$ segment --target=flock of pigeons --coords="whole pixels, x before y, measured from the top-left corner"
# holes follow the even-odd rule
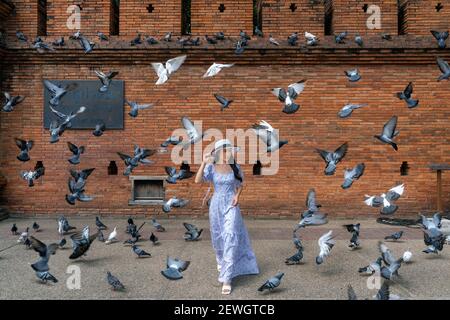
[[[75,84],[62,86],[44,79],[44,85],[51,94],[50,109],[57,119],[50,124],[50,143],[56,143],[65,130],[71,128],[73,119],[86,110],[84,106],[67,115],[57,110],[65,94],[77,88]],[[297,253],[285,260],[286,265],[301,264],[304,248],[296,231],[311,225],[321,225],[327,223],[327,215],[320,212],[321,205],[317,204],[315,190],[311,189],[308,194],[306,202],[307,210],[301,214],[301,219],[293,233],[293,242]],[[367,266],[359,269],[360,274],[378,274],[386,280],[395,280],[402,263],[410,261],[412,254],[408,251],[397,259],[384,243],[379,242],[380,257]],[[19,241],[39,252],[40,259],[32,265],[38,278],[44,281],[58,282],[49,272],[48,259],[67,243],[64,237],[60,242],[47,245],[30,235],[28,227],[21,235]],[[76,259],[86,254],[95,238],[110,244],[118,240],[116,227],[105,240],[102,231],[107,227],[96,217],[98,231],[91,235],[88,227],[84,227],[82,231],[71,235],[73,251],[69,258]],[[441,218],[439,214],[435,214],[432,219],[422,216],[418,223],[423,229],[426,248],[423,253],[437,253],[443,250],[444,243],[450,240],[441,229]],[[365,203],[372,207],[381,207],[381,215],[393,215],[399,207],[394,203],[404,194],[404,185],[401,184],[380,195],[366,195]],[[77,201],[92,201],[93,197],[85,195],[86,182],[93,169],[70,170],[69,189],[66,199],[69,204],[74,205]],[[282,113],[293,114],[301,108],[295,101],[305,88],[306,80],[302,80],[283,88],[275,88],[271,91],[283,105]],[[267,152],[275,152],[289,142],[280,139],[276,130],[266,121],[262,120],[252,127],[255,133],[267,146]],[[203,135],[188,117],[182,117],[181,122],[186,132],[187,140],[172,135],[162,143],[160,147],[182,144],[185,149],[202,139]],[[163,85],[181,67],[188,56],[184,55],[170,59],[163,63],[151,63],[158,78],[155,85]],[[140,164],[152,164],[147,158],[155,154],[155,150],[142,148],[136,145],[132,156],[118,152],[126,167],[123,174],[128,175]],[[344,158],[348,149],[348,143],[344,143],[334,151],[316,150],[325,163],[324,175],[334,175],[338,165]],[[385,124],[380,134],[373,136],[380,142],[389,145],[397,152],[398,146],[394,139],[400,134],[397,128],[398,117],[394,115]],[[142,239],[139,231],[145,223],[137,228],[132,219],[128,219],[127,233],[132,237],[123,243],[131,245],[132,250],[139,258],[152,256],[135,244]],[[190,262],[168,257],[166,269],[160,272],[167,278],[174,280],[182,278],[182,272],[188,268]],[[318,238],[319,253],[316,258],[317,266],[325,262],[335,244],[333,235],[331,230]],[[342,188],[347,189],[364,174],[365,164],[360,162],[354,168],[345,170]],[[192,177],[194,173],[182,166],[179,170],[173,167],[166,167],[167,182],[172,183]],[[20,150],[17,160],[26,162],[30,160],[29,152],[34,145],[34,141],[15,138],[16,143]],[[408,108],[416,108],[419,104],[419,100],[413,98],[413,85],[410,81],[405,90],[396,94],[399,99],[404,100]],[[360,247],[359,237],[361,225],[357,223],[343,226],[351,233],[349,248],[356,249]],[[118,72],[112,71],[106,73],[95,71],[101,83],[99,91],[103,93],[108,91],[111,83]],[[39,52],[54,51],[52,46],[64,46],[65,42],[63,37],[50,44],[45,43],[38,37],[32,44]],[[72,164],[79,164],[81,155],[86,151],[86,147],[67,142],[72,156],[67,160]],[[29,186],[44,173],[44,167],[40,165],[29,171],[22,172],[21,176],[27,181]],[[3,106],[3,111],[10,112],[26,98],[22,96],[13,96],[5,92],[6,101]],[[185,241],[194,241],[199,240],[202,230],[191,224],[184,223],[186,230]],[[235,54],[242,54],[252,38],[242,30],[235,46]],[[266,281],[258,290],[272,290],[279,286],[285,273],[281,272]],[[79,32],[69,38],[78,40],[85,53],[91,52],[96,45]],[[232,68],[234,64],[213,63],[204,74],[204,78],[213,77],[225,68]],[[437,81],[450,80],[450,65],[438,56],[437,63],[441,73]],[[171,208],[184,207],[190,201],[173,197],[163,205],[163,212],[170,212]],[[348,104],[337,113],[340,118],[350,117],[354,111],[366,106],[366,104]],[[131,117],[137,117],[140,110],[151,108],[152,104],[140,104],[127,100]],[[63,216],[58,219],[58,232],[62,235],[74,229]],[[438,42],[439,48],[445,48],[448,32],[430,31]],[[123,290],[124,286],[117,277],[108,272],[107,280],[114,290]],[[222,111],[229,108],[233,101],[217,93],[213,95],[218,102]],[[344,71],[349,82],[357,82],[362,78],[357,68]],[[187,37],[176,40],[183,46],[195,46],[200,44],[200,38]],[[389,282],[384,282],[376,297],[380,299],[392,298],[389,293]],[[305,31],[306,46],[316,46],[319,42],[318,37]],[[213,37],[205,36],[205,40],[210,44],[225,40],[225,35],[221,31]],[[107,129],[103,123],[98,123],[92,134],[99,137]],[[293,33],[286,39],[289,45],[296,46],[299,39],[298,33]],[[343,32],[335,35],[335,43],[344,43],[349,33]],[[385,240],[397,241],[403,236],[403,231],[387,236]],[[143,44],[141,33],[129,43],[133,46]],[[358,46],[364,46],[364,40],[357,33],[354,40]],[[157,231],[161,232],[165,229],[153,218],[152,223]],[[146,36],[144,41],[151,45],[159,42],[153,37]],[[20,41],[28,42],[27,37],[19,31],[15,34]],[[279,46],[280,42],[270,35],[268,40],[271,45]],[[155,245],[159,244],[158,238],[152,232],[149,240]],[[161,41],[172,42],[172,33],[167,33]],[[348,293],[350,299],[357,299],[353,289],[349,286]],[[98,32],[99,41],[108,41],[108,37]],[[257,27],[254,34],[259,37],[265,36]],[[388,41],[392,39],[389,34],[383,34],[382,38]],[[18,228],[14,225],[11,231],[16,234]]]

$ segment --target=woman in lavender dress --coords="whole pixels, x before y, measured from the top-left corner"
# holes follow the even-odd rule
[[[253,274],[258,274],[259,272],[255,256],[251,247],[250,240],[240,212],[239,203],[239,198],[242,191],[243,173],[239,166],[235,163],[230,151],[234,150],[230,141],[225,139],[216,142],[215,147],[212,153],[205,155],[202,163],[196,175],[195,182],[199,183],[203,181],[213,183],[214,187],[214,192],[209,207],[209,213],[212,244],[216,254],[217,266],[219,273],[219,282],[223,283],[222,294],[231,294],[231,283],[233,278],[240,275]],[[223,160],[228,158],[228,162]]]

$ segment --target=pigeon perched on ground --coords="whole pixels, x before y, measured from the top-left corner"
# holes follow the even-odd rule
[[[44,166],[38,162],[37,162],[33,170],[27,171],[21,171],[21,172],[20,176],[25,180],[28,182],[28,186],[31,187],[35,186],[34,185],[34,181],[41,177],[44,174],[45,170]]]
[[[48,80],[44,80],[43,82],[46,89],[50,91],[52,97],[49,102],[50,102],[50,105],[54,106],[58,106],[60,103],[62,97],[68,92],[73,90],[77,87],[77,83],[71,83],[64,86],[56,84]]]
[[[353,249],[358,248],[360,245],[359,237],[360,231],[360,223],[356,223],[358,224],[348,224],[343,226],[347,229],[348,233],[349,231],[352,235],[352,238],[351,236],[349,247]]]
[[[58,246],[61,250],[66,244],[67,242],[68,241],[64,238],[63,238],[59,241]]]
[[[254,31],[254,35],[256,35],[258,37],[264,37],[264,35],[262,31],[257,27],[259,26],[255,26]]]
[[[38,278],[45,282],[49,280],[56,283],[57,281],[49,272],[49,268],[48,263],[51,256],[55,254],[58,248],[58,244],[54,243],[47,245],[32,236],[29,236],[30,246],[32,248],[39,254],[39,260],[35,263],[31,265],[32,269],[35,271]]]
[[[24,232],[21,233],[19,239],[16,241],[20,243],[26,243],[24,242],[28,240],[29,243],[29,227],[27,227]]]
[[[358,180],[363,174],[365,169],[365,164],[363,163],[358,163],[354,168],[350,169],[345,169],[344,172],[344,181],[342,185],[340,186],[344,189],[347,189],[351,187],[354,181]]]
[[[318,38],[314,34],[307,32],[305,32],[304,37],[305,35],[306,43],[309,46],[314,46],[318,44]]]
[[[114,227],[113,231],[110,233],[106,241],[105,240],[105,244],[108,244],[118,241],[117,238],[117,227]]]
[[[139,32],[134,39],[130,41],[130,45],[133,46],[139,45],[142,44],[141,34]]]
[[[162,208],[165,213],[169,213],[173,207],[176,208],[180,208],[186,206],[189,202],[189,200],[181,199],[180,199],[176,197],[173,197],[166,201],[162,207]]]
[[[430,31],[434,38],[438,41],[438,45],[440,49],[445,49],[446,47],[446,41],[449,36],[449,32],[447,31],[441,32],[432,30]]]
[[[95,130],[94,128],[93,135],[97,137],[101,137],[106,129],[106,125],[102,122],[95,124]]]
[[[388,144],[392,146],[394,150],[398,151],[398,147],[396,143],[395,144],[394,139],[398,136],[399,132],[400,131],[396,130],[398,116],[394,116],[387,122],[386,122],[383,128],[381,135],[374,135],[375,138],[386,144]]]
[[[199,132],[197,128],[194,125],[194,124],[188,117],[184,116],[181,120],[183,126],[186,131],[187,136],[188,140],[182,144],[184,149],[186,149],[192,144],[194,144],[198,142],[202,139],[204,135],[203,132]]]
[[[103,234],[101,230],[98,230],[97,240],[101,242],[105,242],[106,241]]]
[[[28,41],[28,39],[23,32],[19,31],[17,31],[16,34],[16,36],[19,41],[26,42]]]
[[[338,147],[334,152],[330,152],[325,150],[317,149],[316,147],[316,150],[325,162],[326,162],[325,175],[334,175],[336,168],[337,164],[344,158],[347,152],[348,148],[348,144],[346,141],[345,143]]]
[[[364,274],[371,275],[375,273],[377,274],[380,272],[381,268],[382,259],[380,256],[376,261],[372,262],[367,266],[358,269],[358,271],[359,273]]]
[[[193,172],[183,169],[181,169],[177,171],[175,167],[171,167],[165,166],[165,170],[168,175],[169,176],[165,179],[168,183],[173,184],[177,183],[177,181],[187,179],[193,176]]]
[[[385,237],[384,239],[387,240],[391,240],[395,241],[399,240],[402,236],[403,235],[403,231],[400,231],[396,232],[390,235]]]
[[[219,102],[221,107],[221,111],[222,111],[226,108],[229,108],[230,104],[234,101],[233,100],[229,100],[226,98],[218,94],[214,94],[214,96],[218,102]]]
[[[413,90],[413,86],[412,82],[409,82],[409,83],[405,89],[401,92],[399,92],[395,95],[401,100],[405,100],[406,104],[407,104],[408,108],[414,108],[418,106],[419,102],[419,100],[412,99],[411,94],[412,96]]]
[[[85,255],[86,255],[86,253],[89,249],[92,243],[98,236],[98,232],[92,235],[89,234],[89,226],[85,226],[82,231],[74,234],[70,237],[72,241],[73,251],[69,258],[69,259],[73,260]]]
[[[269,40],[268,40],[270,44],[272,44],[278,46],[281,44],[270,34],[269,36]]]
[[[341,118],[346,118],[351,116],[354,110],[359,109],[363,107],[368,106],[368,104],[347,104],[338,112],[338,116]]]
[[[298,45],[297,44],[298,38],[298,34],[299,33],[295,32],[294,33],[288,36],[287,40],[289,45],[294,46]]]
[[[157,85],[163,84],[163,83],[167,82],[171,74],[172,74],[178,70],[184,62],[187,56],[183,55],[184,56],[179,56],[175,58],[170,59],[166,61],[165,65],[161,63],[152,63],[152,66],[158,77],[156,84]]]
[[[185,232],[184,239],[187,241],[196,241],[200,240],[201,232],[202,234],[203,229],[198,229],[195,225],[187,223],[183,223],[183,225],[186,229],[187,231]]]
[[[358,299],[354,290],[352,286],[350,285],[348,285],[347,288],[347,292],[348,300],[358,300]]]
[[[362,37],[358,34],[356,34],[355,38],[355,42],[358,46],[362,47],[364,44]]]
[[[64,216],[60,216],[58,219],[58,233],[61,235],[63,235],[71,230],[73,230],[77,228],[70,225],[68,221]]]
[[[108,41],[109,39],[103,32],[97,31],[97,35],[100,41]]]
[[[391,35],[386,33],[382,33],[381,36],[381,37],[383,40],[392,41],[392,37]]]
[[[408,263],[411,261],[412,257],[412,253],[408,248],[403,254],[403,262]]]
[[[55,46],[61,47],[65,46],[65,42],[64,37],[61,37],[52,42],[52,45]]]
[[[74,40],[78,40],[82,35],[80,30],[79,30],[70,36],[69,37],[69,38]]]
[[[114,291],[121,291],[125,289],[124,285],[122,284],[118,278],[114,276],[108,271],[107,274],[107,281],[108,283]]]
[[[113,71],[107,72],[109,73],[103,73],[102,71],[98,71],[97,70],[93,71],[95,72],[98,78],[99,78],[102,85],[99,89],[99,91],[103,93],[108,91],[109,88],[113,78],[117,75],[118,75],[119,72]]]
[[[205,38],[206,41],[210,44],[217,44],[217,39],[210,37],[206,34],[204,38]]]
[[[100,220],[99,216],[95,217],[95,223],[97,227],[98,230],[106,230],[107,228],[107,226],[101,221]]]
[[[65,198],[67,203],[74,206],[77,200],[83,202],[88,202],[93,200],[93,197],[89,196],[88,197],[85,193],[84,194],[85,190],[86,181],[78,182],[77,183],[75,179],[69,178],[68,181],[69,194],[66,194]]]
[[[284,275],[284,273],[283,272],[279,272],[281,273],[277,273],[274,277],[272,277],[266,281],[263,285],[258,288],[259,293],[260,292],[263,292],[264,290],[268,290],[269,292],[273,290],[279,286]]]
[[[300,108],[299,105],[295,104],[294,101],[298,96],[298,95],[302,93],[305,87],[306,80],[302,80],[295,83],[289,85],[287,91],[283,88],[274,88],[271,92],[276,96],[277,96],[280,101],[284,103],[284,107],[282,111],[287,114],[291,114],[296,112]]]
[[[177,144],[181,143],[181,139],[177,136],[169,136],[162,144],[161,142],[161,147],[163,147],[165,148],[169,146],[169,144],[174,145],[179,145]]]
[[[178,280],[182,278],[183,278],[182,272],[186,270],[190,264],[190,261],[184,261],[176,258],[172,258],[168,256],[167,258],[166,265],[166,269],[161,271],[161,274],[165,277],[170,280]]]
[[[32,148],[34,144],[34,141],[32,140],[28,140],[28,141],[18,138],[14,138],[16,144],[20,150],[20,152],[17,158],[20,161],[25,162],[30,160],[29,153],[29,152]]]
[[[310,225],[321,225],[327,223],[327,215],[319,212],[320,205],[316,203],[316,193],[314,189],[310,189],[307,195],[306,200],[306,204],[307,210],[301,214],[301,219],[296,228],[294,232],[300,228]]]
[[[155,236],[153,232],[152,232],[150,236],[149,241],[153,243],[153,245],[157,245],[159,244],[159,240],[158,237]]]
[[[51,45],[46,43],[39,37],[37,37],[35,41],[33,43],[33,48],[35,48],[38,52],[39,53],[44,53],[48,51],[55,51]]]
[[[80,158],[81,154],[83,154],[85,150],[85,148],[86,147],[82,146],[79,147],[74,144],[70,143],[72,142],[67,142],[69,149],[73,154],[68,160],[70,163],[75,165],[80,163]]]
[[[73,125],[72,124],[71,121],[86,110],[86,107],[82,106],[75,112],[70,112],[70,114],[68,115],[56,110],[50,105],[49,107],[53,114],[55,114],[59,119],[59,126],[64,125],[69,128]]]
[[[39,224],[36,223],[38,222],[33,222],[32,229],[36,232],[42,231],[40,229],[40,228]]]
[[[95,44],[89,40],[84,36],[80,36],[78,39],[81,46],[84,51],[85,54],[92,52],[94,48]]]
[[[404,184],[402,184],[392,188],[385,195],[384,193],[379,196],[374,196],[366,195],[365,203],[369,206],[374,207],[378,207],[383,206],[380,212],[382,214],[389,215],[394,213],[398,210],[398,206],[392,203],[393,202],[398,200],[404,191]]]
[[[137,102],[131,101],[126,100],[126,102],[130,107],[131,108],[129,113],[128,114],[132,117],[134,118],[138,116],[139,110],[141,110],[153,107],[153,104],[138,104]]]
[[[167,32],[163,38],[163,41],[170,42],[171,42],[172,32]]]
[[[12,226],[10,232],[11,230],[12,235],[17,235],[18,233],[18,229],[15,222]]]
[[[235,54],[238,55],[242,54],[245,50],[245,46],[247,45],[245,41],[245,40],[240,39],[242,40],[238,40],[235,45]]]
[[[49,281],[54,282],[52,283],[56,283],[59,281],[48,271],[36,271],[36,275],[42,282],[46,283]]]
[[[152,219],[151,221],[152,221],[153,226],[156,230],[156,231],[160,232],[164,232],[166,231],[164,227],[158,222],[157,223],[156,219]]]
[[[225,40],[225,35],[224,33],[220,31],[221,32],[217,32],[214,36],[217,40]]]
[[[437,59],[437,63],[440,70],[442,74],[441,74],[437,80],[437,81],[448,80],[450,79],[450,67],[448,62],[439,57]]]
[[[262,120],[258,124],[254,124],[252,127],[256,135],[266,144],[267,148],[267,152],[274,152],[279,149],[289,141],[285,140],[280,140],[278,134],[277,130],[276,130],[266,121]]]
[[[336,35],[335,36],[335,41],[337,44],[341,44],[345,43],[345,40],[348,34],[348,33],[349,32],[345,31],[340,33]]]
[[[24,96],[11,96],[10,93],[6,92],[4,92],[4,95],[6,100],[4,104],[2,109],[6,112],[10,112],[14,110],[14,107],[21,103],[25,98]]]
[[[304,249],[303,245],[301,241],[297,236],[295,232],[293,234],[293,242],[295,247],[297,251],[295,254],[288,258],[286,258],[285,263],[287,265],[293,265],[300,264],[300,263],[303,258],[303,253]]]
[[[350,82],[356,82],[360,80],[361,78],[360,74],[358,69],[352,69],[344,71],[344,72]]]
[[[437,254],[438,252],[443,250],[443,247],[446,242],[446,237],[440,229],[441,227],[441,215],[438,213],[436,213],[431,220],[427,219],[425,216],[421,215],[422,220],[420,224],[424,233],[424,242],[428,247],[422,252],[427,253],[433,253]]]
[[[388,280],[392,280],[395,276],[398,276],[398,271],[401,266],[402,261],[403,263],[403,258],[397,259],[393,256],[391,251],[390,250],[386,245],[379,241],[378,246],[378,247],[385,265],[381,267],[381,276],[386,279]]]
[[[137,226],[135,225],[133,220],[132,218],[128,218],[127,223],[128,223],[126,229],[126,231],[124,231],[128,234],[131,234],[133,230],[134,231],[137,230]]]
[[[142,249],[135,245],[132,245],[132,251],[139,257],[137,258],[146,257],[151,257],[151,255],[152,254],[148,253]]]
[[[125,170],[123,174],[126,176],[130,175],[135,168],[141,163],[142,164],[149,164],[154,163],[150,160],[146,159],[148,157],[155,154],[156,150],[147,149],[141,148],[137,145],[135,145],[134,148],[134,152],[132,157],[126,154],[121,153],[119,152],[117,153],[124,162],[126,166]]]
[[[151,36],[146,36],[145,39],[146,42],[150,45],[158,44],[159,42],[158,40]]]
[[[213,63],[208,69],[203,76],[203,78],[212,77],[216,75],[224,68],[229,68],[235,65],[233,64],[235,63],[229,64],[223,64]]]
[[[319,265],[323,263],[325,258],[329,256],[331,250],[335,244],[335,242],[333,239],[334,237],[332,235],[332,230],[330,230],[330,231],[326,233],[319,238],[318,243],[320,251],[318,256],[316,258],[316,264]]]

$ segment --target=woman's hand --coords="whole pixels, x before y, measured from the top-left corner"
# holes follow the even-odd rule
[[[240,195],[236,194],[233,199],[232,203],[232,207],[236,207],[239,203],[239,196]]]
[[[207,153],[203,155],[203,163],[207,164],[208,163],[212,163],[214,158],[213,157],[210,153]]]

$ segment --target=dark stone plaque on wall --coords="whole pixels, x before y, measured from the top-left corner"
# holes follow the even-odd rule
[[[124,125],[124,82],[120,80],[113,80],[107,92],[100,92],[101,82],[97,80],[48,80],[63,87],[70,84],[77,84],[72,91],[68,91],[61,99],[59,105],[52,108],[65,114],[70,114],[70,112],[75,112],[82,106],[86,106],[86,111],[79,115],[73,120],[71,129],[94,129],[96,124],[102,122],[105,124],[107,129],[123,129]],[[49,128],[50,123],[54,120],[58,120],[57,116],[53,114],[49,107],[49,102],[52,97],[51,93],[44,85],[44,127]]]

